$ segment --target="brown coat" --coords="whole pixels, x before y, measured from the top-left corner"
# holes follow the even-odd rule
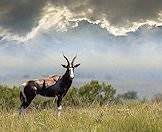
[[[48,76],[48,77],[36,80],[34,81],[37,83],[41,86],[42,86],[44,81],[45,81],[45,83],[47,87],[53,85],[60,79],[61,79],[61,76],[57,75],[51,75],[53,76]]]

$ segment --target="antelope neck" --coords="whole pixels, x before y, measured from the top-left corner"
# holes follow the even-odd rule
[[[70,79],[70,77],[68,69],[67,69],[65,74],[63,75],[62,79],[62,83],[63,87],[68,88],[66,87],[70,87],[72,83],[72,79]]]

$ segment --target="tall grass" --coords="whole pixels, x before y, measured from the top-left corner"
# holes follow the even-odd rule
[[[97,105],[92,107],[65,107],[62,111],[61,115],[58,118],[57,113],[54,109],[50,109],[40,110],[32,109],[28,110],[26,116],[19,116],[17,111],[9,111],[11,112],[4,111],[0,111],[0,132],[10,132],[25,131],[23,132],[32,131],[34,132],[39,131],[45,132],[44,131],[71,131],[77,132],[75,131],[91,131],[122,132],[162,132],[162,105],[149,104],[143,103],[145,104],[134,102],[132,103],[128,103],[124,105],[102,106]]]

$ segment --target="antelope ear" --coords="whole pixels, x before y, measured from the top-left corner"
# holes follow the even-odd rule
[[[65,68],[67,68],[67,66],[62,64],[61,65]]]
[[[81,64],[77,64],[73,67],[75,68],[79,66]]]

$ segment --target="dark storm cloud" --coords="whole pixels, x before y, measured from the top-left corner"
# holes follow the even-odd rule
[[[33,27],[38,25],[38,21],[39,21],[42,8],[43,6],[44,8],[45,2],[42,1],[44,0],[11,0],[1,0],[0,3],[0,26],[6,30],[13,33],[25,35],[27,33],[31,31]]]
[[[162,26],[162,0],[45,0],[11,0],[0,0],[0,34],[5,36],[6,35],[10,36],[17,35],[16,39],[21,36],[24,36],[29,33],[33,31],[33,29],[39,27],[39,28],[35,30],[33,34],[30,34],[30,39],[41,29],[45,27],[52,28],[50,27],[66,28],[71,27],[71,22],[77,23],[82,20],[87,20],[88,22],[97,24],[102,27],[107,29],[111,33],[115,35],[124,35],[128,32],[135,31],[141,26],[145,24],[151,25]],[[51,9],[50,12],[46,10]],[[39,21],[42,20],[43,24]]]
[[[159,14],[162,9],[162,1],[160,0],[92,0],[91,2],[91,6],[92,4],[97,14],[98,11],[101,14],[106,14],[105,17],[113,24],[117,24],[124,23],[127,21],[131,21],[148,20],[150,19],[157,20],[157,19],[159,16]]]

